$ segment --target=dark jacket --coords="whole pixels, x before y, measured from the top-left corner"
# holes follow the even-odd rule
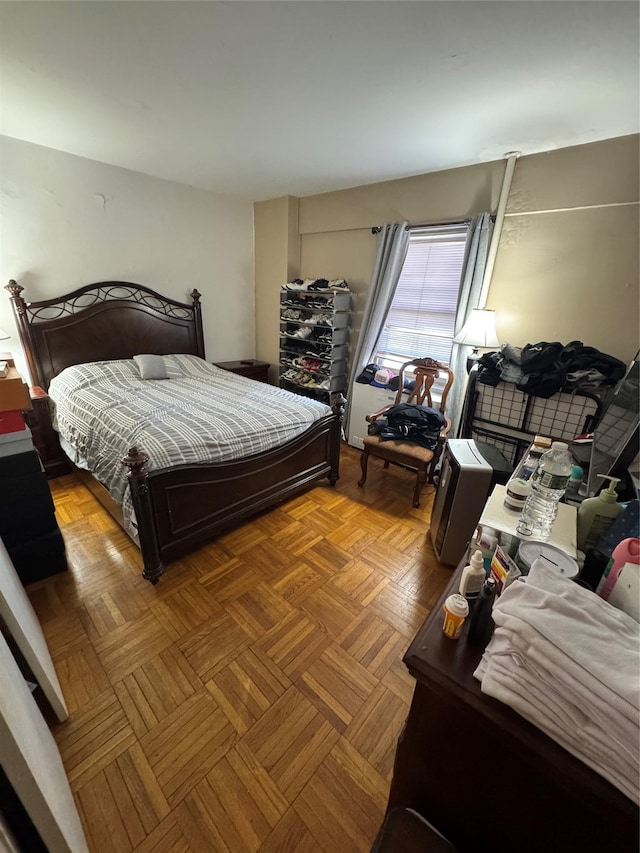
[[[445,419],[441,412],[433,408],[416,404],[399,403],[388,410],[384,419],[374,422],[369,429],[370,433],[379,434],[382,440],[407,440],[415,442],[432,451],[437,445],[440,434],[446,423]]]

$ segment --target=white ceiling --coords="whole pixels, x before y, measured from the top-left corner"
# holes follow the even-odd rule
[[[512,149],[526,154],[634,133],[639,131],[639,5],[635,2],[536,2],[454,2],[325,2],[1,2],[1,133],[70,153],[201,188],[261,199],[288,194],[305,195],[497,159]]]

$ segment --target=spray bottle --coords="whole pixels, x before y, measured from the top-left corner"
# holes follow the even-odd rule
[[[596,496],[582,502],[578,511],[577,548],[585,553],[592,548],[596,548],[600,540],[622,510],[622,505],[616,503],[617,495],[614,487],[621,481],[617,478],[599,474],[602,479],[610,481],[610,485]]]

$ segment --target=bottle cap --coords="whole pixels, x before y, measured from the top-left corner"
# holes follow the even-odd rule
[[[568,447],[567,443],[562,441],[553,441],[551,445],[551,449],[556,450],[561,450],[565,451],[569,448]]]
[[[578,465],[574,465],[572,469],[570,477],[575,480],[582,480],[583,475],[583,471],[582,467]]]
[[[469,562],[469,565],[476,569],[481,568],[484,570],[484,559],[481,550],[476,550],[472,555]]]
[[[494,594],[497,588],[496,580],[492,577],[488,577],[485,581],[481,590],[480,594],[482,598],[488,597]]]
[[[469,610],[469,606],[465,597],[457,593],[451,595],[446,599],[445,604],[446,609],[455,616],[462,617],[468,616]]]
[[[529,481],[518,478],[510,480],[507,484],[506,489],[510,493],[515,497],[526,498],[531,490],[531,484]]]

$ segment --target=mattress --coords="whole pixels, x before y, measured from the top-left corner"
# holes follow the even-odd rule
[[[192,355],[164,356],[168,379],[143,380],[134,360],[96,362],[69,367],[52,380],[49,387],[53,422],[65,451],[75,463],[88,470],[106,487],[114,500],[122,505],[125,524],[133,536],[137,527],[128,489],[127,471],[120,461],[134,445],[148,453],[150,470],[178,465],[227,462],[250,456],[281,446],[306,431],[314,422],[331,413],[331,409],[323,403],[223,370]]]

